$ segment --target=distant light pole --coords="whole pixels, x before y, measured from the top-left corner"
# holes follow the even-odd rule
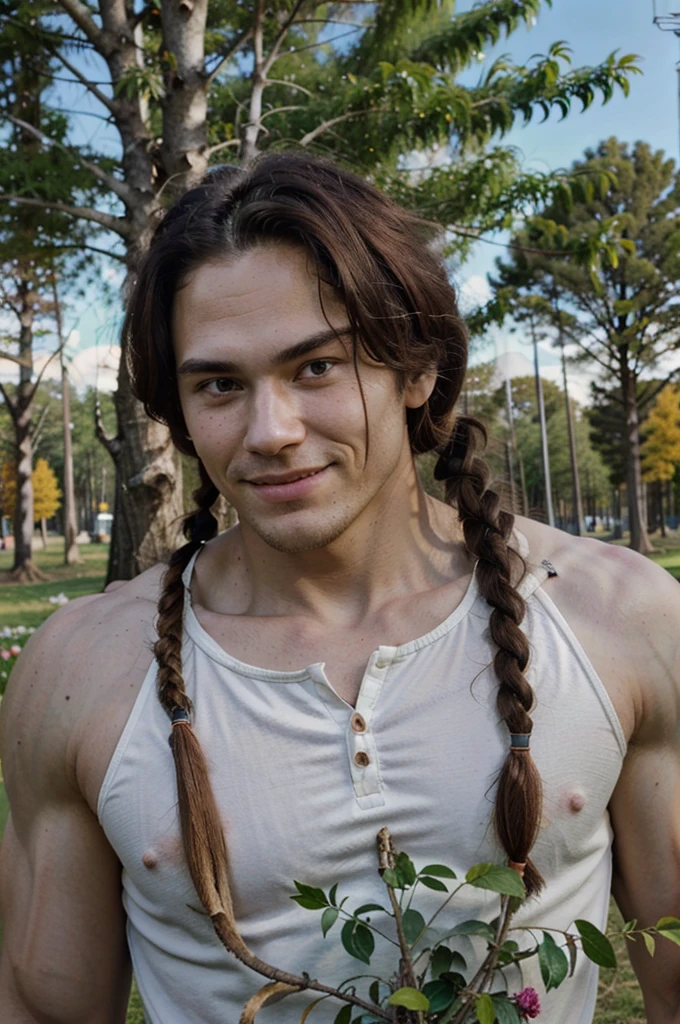
[[[680,8],[680,0],[652,0],[653,10],[653,20],[655,25],[663,31],[671,32],[680,40],[680,9],[672,10],[672,7]],[[676,68],[678,72],[679,119],[680,117],[680,59],[676,64]]]

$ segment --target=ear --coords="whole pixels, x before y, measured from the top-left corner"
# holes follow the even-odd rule
[[[404,395],[405,407],[414,409],[422,407],[429,399],[434,389],[437,378],[437,374],[436,370],[424,372],[417,377],[407,382],[404,391]]]

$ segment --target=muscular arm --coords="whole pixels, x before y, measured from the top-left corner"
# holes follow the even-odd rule
[[[621,581],[628,596],[621,609],[632,635],[631,666],[636,676],[636,721],[624,767],[610,805],[614,835],[615,872],[613,892],[625,919],[637,919],[641,927],[652,925],[662,916],[680,917],[680,586],[667,574],[653,565],[626,554],[623,567],[627,578]],[[658,939],[655,956],[651,958],[641,940],[628,944],[631,960],[642,989],[649,1024],[680,1024],[680,947],[665,939]]]
[[[79,699],[78,674],[83,672],[77,636],[78,609],[69,609],[70,617],[57,615],[34,636],[14,669],[0,718],[1,749],[10,813],[0,853],[0,903],[5,939],[0,959],[0,1002],[3,1024],[124,1024],[130,984],[130,970],[125,938],[125,917],[121,903],[120,866],[78,784],[73,738],[84,701]]]

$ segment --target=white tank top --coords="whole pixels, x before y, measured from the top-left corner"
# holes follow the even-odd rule
[[[378,938],[370,968],[349,956],[341,945],[338,924],[322,939],[319,912],[306,911],[291,900],[294,879],[327,890],[335,883],[351,909],[368,902],[386,903],[386,890],[377,873],[376,834],[385,825],[418,866],[443,862],[461,875],[475,863],[505,861],[490,824],[495,781],[509,746],[508,730],[496,712],[497,683],[491,666],[494,650],[487,637],[489,610],[473,576],[464,599],[448,618],[428,634],[398,646],[382,645],[369,658],[355,710],[335,693],[320,662],[290,673],[264,669],[236,661],[203,630],[191,607],[189,587],[195,556],[185,572],[184,675],[195,709],[194,724],[212,771],[213,788],[226,830],[236,917],[245,941],[258,956],[280,968],[334,985],[363,973],[389,978],[396,969],[395,947]],[[237,962],[219,943],[196,895],[181,850],[168,716],[157,700],[155,663],[149,670],[106,773],[98,801],[99,820],[121,863],[128,938],[135,974],[149,1024],[237,1024],[243,1004],[266,981]],[[540,834],[532,855],[548,883],[540,898],[523,906],[514,923],[568,929],[579,917],[605,927],[611,880],[611,832],[607,808],[627,747],[609,696],[570,628],[543,587],[551,566],[531,567],[520,588],[528,603],[523,625],[532,646],[528,677],[536,695],[532,752],[544,784],[544,811]],[[508,977],[510,992],[532,984],[542,997],[542,1018],[553,1024],[591,1024],[596,1000],[598,970],[580,954],[575,976],[546,997],[535,958],[524,965],[524,978]],[[498,898],[477,889],[464,889],[437,919],[436,934],[445,936],[458,921],[471,918],[491,920],[498,912]],[[300,993],[259,1012],[258,1024],[296,1024],[314,993]],[[441,903],[442,894],[419,887],[414,905],[428,918]],[[313,1024],[332,1024],[341,1004],[327,1000],[312,1012]],[[456,945],[472,967],[482,940],[461,938]],[[351,728],[355,712],[364,718],[365,732]]]

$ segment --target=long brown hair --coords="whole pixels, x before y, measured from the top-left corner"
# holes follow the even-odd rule
[[[134,389],[149,415],[168,424],[177,448],[197,457],[187,433],[178,396],[171,331],[172,298],[192,270],[205,263],[236,257],[260,245],[283,243],[302,247],[315,265],[320,279],[331,285],[346,308],[354,343],[393,370],[403,382],[437,366],[437,381],[425,406],[407,411],[408,434],[413,454],[438,450],[437,476],[445,481],[446,499],[458,509],[467,548],[475,559],[479,590],[491,607],[489,632],[496,649],[493,665],[498,682],[497,708],[513,738],[497,782],[494,813],[495,830],[510,862],[522,871],[528,893],[539,891],[543,880],[528,856],[537,836],[541,813],[541,782],[525,740],[532,729],[533,692],[525,676],[530,646],[520,626],[526,607],[515,585],[524,563],[509,544],[514,520],[489,485],[489,471],[479,453],[487,440],[483,426],[473,418],[453,415],[467,367],[467,336],[444,265],[427,244],[428,228],[362,179],[332,164],[304,154],[264,155],[247,168],[213,172],[174,206],[159,225],[132,291],[124,326],[125,346]],[[198,509],[184,521],[188,543],[172,555],[165,577],[157,624],[158,697],[173,721],[171,743],[176,765],[180,820],[186,857],[195,887],[225,946],[246,962],[252,959],[236,929],[229,890],[227,850],[203,752],[191,725],[191,706],[182,675],[181,648],[183,603],[182,573],[196,549],[218,531],[211,509],[219,493],[199,461],[201,484],[194,496]]]

